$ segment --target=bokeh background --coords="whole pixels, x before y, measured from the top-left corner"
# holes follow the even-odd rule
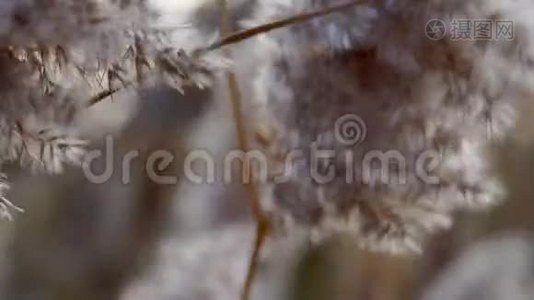
[[[102,185],[89,182],[80,169],[69,169],[65,174],[56,176],[34,176],[11,165],[9,170],[13,183],[9,198],[25,209],[25,214],[16,214],[14,222],[4,221],[0,224],[0,300],[82,300],[86,299],[155,300],[214,300],[239,299],[254,238],[254,226],[244,188],[238,184],[195,184],[183,178],[175,185],[157,185],[149,179],[144,169],[144,160],[152,150],[167,149],[175,154],[174,167],[161,171],[180,175],[185,154],[194,149],[205,149],[220,160],[227,151],[236,147],[235,132],[226,88],[214,87],[215,93],[191,89],[186,96],[164,87],[152,88],[134,96],[126,92],[91,108],[78,123],[92,139],[91,148],[104,149],[106,135],[113,135],[114,175]],[[361,250],[349,237],[339,236],[320,246],[312,245],[299,235],[267,241],[253,291],[253,299],[326,300],[391,300],[395,299],[452,300],[534,300],[534,177],[534,106],[526,105],[519,110],[521,114],[516,131],[505,140],[497,141],[492,149],[494,163],[508,191],[505,201],[491,210],[458,214],[452,229],[434,235],[427,241],[420,255],[398,256]],[[130,184],[121,183],[121,157],[130,150],[138,150],[141,156],[133,164]],[[217,12],[207,8],[200,13],[203,18],[214,19]],[[243,6],[235,14],[245,14],[247,7]]]

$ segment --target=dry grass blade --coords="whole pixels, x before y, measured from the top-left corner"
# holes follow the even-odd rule
[[[267,237],[270,226],[268,219],[262,211],[260,201],[260,195],[254,179],[245,184],[250,196],[251,209],[256,221],[256,232],[255,241],[241,295],[241,300],[246,300],[250,299],[252,285],[257,273],[259,259],[262,247]],[[247,127],[245,119],[243,115],[242,103],[242,99],[236,76],[233,72],[229,71],[227,75],[228,84],[232,109],[239,147],[241,151],[245,152],[249,150],[249,142],[247,136]],[[221,12],[221,33],[231,32],[229,14],[226,0],[220,0]],[[251,173],[251,166],[247,159],[244,163],[243,168]]]
[[[106,90],[103,91],[97,94],[90,99],[87,104],[87,107],[90,107],[102,101],[107,98],[112,96],[116,93],[120,91],[123,87],[121,88],[117,88]]]
[[[325,8],[318,11],[296,15],[288,18],[272,22],[248,29],[231,34],[214,43],[205,49],[205,51],[209,51],[217,49],[224,46],[237,43],[259,34],[264,33],[291,25],[307,21],[319,17],[334,13],[343,11],[350,8],[367,2],[368,1],[358,0],[357,1],[353,1],[343,4]]]
[[[200,48],[193,52],[193,57],[197,57],[203,53],[206,52],[218,49],[226,45],[234,44],[255,36],[259,34],[264,33],[291,25],[307,21],[315,18],[342,11],[367,2],[366,0],[358,0],[335,6],[325,8],[318,11],[296,15],[288,18],[276,21],[227,35],[226,37],[205,48]],[[133,84],[133,82],[127,82],[122,87],[112,88],[101,92],[91,98],[88,102],[88,107],[96,104],[107,98],[112,96],[120,90]],[[139,60],[139,54],[135,55],[136,61],[136,69],[138,73],[137,81],[143,80],[140,74],[142,67],[150,67],[146,59]],[[130,49],[135,50],[139,51],[142,49]]]

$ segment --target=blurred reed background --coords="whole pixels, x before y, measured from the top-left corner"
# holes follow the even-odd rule
[[[1,247],[0,273],[2,286],[0,300],[82,300],[86,299],[157,300],[238,300],[253,241],[253,227],[246,195],[239,184],[195,184],[181,178],[176,185],[158,185],[151,182],[143,168],[147,153],[155,149],[167,149],[176,154],[173,167],[162,172],[177,174],[183,167],[184,154],[190,149],[205,149],[219,159],[236,144],[226,87],[217,86],[214,94],[197,90],[189,90],[186,97],[162,87],[144,91],[139,98],[121,94],[92,108],[82,124],[98,125],[98,134],[93,132],[93,146],[102,148],[106,131],[114,136],[116,158],[133,149],[140,151],[142,157],[133,164],[132,184],[122,185],[119,171],[105,184],[98,185],[88,182],[80,169],[70,169],[60,177],[30,176],[12,165],[13,188],[9,198],[26,209],[26,213],[18,215],[13,223],[3,222],[0,227]],[[321,300],[403,300],[407,299],[438,300],[521,300],[534,299],[534,137],[533,105],[527,105],[520,110],[522,114],[515,134],[493,148],[494,159],[508,192],[506,201],[491,210],[458,214],[452,228],[432,236],[427,242],[421,255],[395,256],[362,250],[349,238],[337,237],[321,246],[313,246],[298,237],[280,241],[269,241],[254,287],[254,299]],[[199,12],[202,19],[213,19],[217,12],[207,7]],[[248,6],[239,6],[243,9],[235,14],[247,14]],[[119,158],[114,165],[115,170],[121,169]],[[248,72],[238,69],[244,79]],[[216,21],[206,27],[219,26]]]
[[[28,211],[17,216],[15,222],[2,224],[2,259],[3,293],[1,299],[55,299],[122,299],[126,300],[149,299],[237,299],[244,275],[252,240],[252,234],[247,201],[239,185],[197,185],[186,181],[175,187],[149,184],[140,162],[134,165],[133,184],[123,185],[116,173],[108,183],[101,185],[90,184],[78,170],[71,170],[60,178],[19,175],[11,196]],[[395,256],[361,250],[350,238],[338,237],[321,246],[311,246],[299,239],[289,242],[292,246],[274,246],[268,258],[264,259],[255,291],[256,299],[334,299],[338,300],[353,299],[384,300],[406,299],[533,299],[534,273],[534,188],[532,184],[534,159],[534,135],[530,107],[523,110],[516,134],[494,149],[495,159],[508,191],[507,200],[490,211],[457,214],[457,221],[451,230],[438,233],[428,241],[421,255]],[[210,150],[217,155],[231,148],[234,143],[229,111],[207,100],[210,96],[199,92],[195,102],[176,100],[180,95],[164,90],[151,93],[151,101],[144,102],[131,119],[116,142],[116,156],[131,149],[140,149],[141,153],[157,148],[170,149],[179,155],[188,148],[199,147]],[[202,138],[206,132],[219,133],[223,138],[217,140]],[[500,283],[504,286],[490,296],[476,293],[494,290]],[[120,99],[108,106],[120,109]],[[481,259],[459,259],[465,255]],[[445,285],[448,295],[440,295]],[[176,169],[183,163],[178,159]]]

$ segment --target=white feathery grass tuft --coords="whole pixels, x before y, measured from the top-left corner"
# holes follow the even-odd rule
[[[358,7],[273,32],[258,38],[254,47],[262,52],[262,64],[256,66],[255,91],[256,119],[274,133],[266,148],[264,142],[257,145],[270,154],[270,164],[280,164],[293,149],[304,150],[307,158],[291,164],[294,170],[286,183],[270,182],[265,187],[265,205],[280,231],[287,232],[295,227],[308,229],[313,240],[321,240],[336,233],[349,232],[366,248],[397,252],[416,252],[428,233],[451,226],[453,213],[458,210],[482,209],[499,203],[506,194],[492,168],[489,146],[506,136],[515,123],[517,104],[533,91],[528,87],[534,74],[530,63],[534,57],[534,22],[524,13],[534,7],[530,1],[397,1],[365,3]],[[379,177],[346,183],[347,164],[338,157],[327,162],[336,169],[334,179],[325,184],[317,182],[310,176],[313,163],[309,148],[313,145],[339,153],[352,152],[357,176],[361,177],[366,153],[393,150],[405,159],[407,170],[400,170],[399,165],[382,166],[390,175],[386,183]],[[437,18],[449,23],[454,18],[478,20],[494,18],[514,21],[515,36],[512,40],[456,41],[447,36],[441,41],[430,40],[424,33],[426,21]],[[260,1],[255,17],[246,24],[259,24],[342,2],[333,0],[291,0],[287,1]],[[338,118],[347,114],[356,114],[367,124],[367,135],[364,141],[352,147],[336,141],[334,126]],[[439,182],[429,184],[419,178],[415,163],[421,153],[432,153],[438,158],[435,167],[424,169]]]

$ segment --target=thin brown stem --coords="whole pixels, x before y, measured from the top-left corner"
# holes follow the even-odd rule
[[[247,136],[246,123],[245,119],[243,115],[242,100],[241,94],[238,85],[236,75],[232,72],[228,72],[227,76],[233,115],[237,136],[239,149],[245,152],[249,150],[249,144]],[[245,183],[246,187],[252,199],[251,204],[252,211],[256,219],[260,220],[264,218],[261,208],[258,189],[254,180],[251,180]],[[244,160],[243,167],[245,169],[251,173],[251,166],[249,160]]]
[[[244,183],[251,199],[250,203],[252,212],[256,221],[256,235],[247,273],[243,287],[241,297],[242,300],[249,300],[251,293],[253,283],[256,276],[262,247],[266,239],[270,227],[268,220],[263,213],[261,207],[259,192],[253,177],[252,180]],[[249,145],[246,120],[243,115],[243,105],[242,96],[240,92],[236,75],[231,71],[227,71],[227,78],[232,110],[239,148],[245,153],[249,150]],[[230,18],[226,0],[219,0],[221,12],[221,22],[220,27],[223,35],[231,31]],[[250,174],[252,174],[249,160],[244,160],[243,168]],[[228,52],[227,56],[230,56],[230,52]]]
[[[250,258],[247,273],[244,284],[242,289],[241,300],[249,300],[251,297],[252,286],[257,274],[258,266],[260,260],[261,250],[266,241],[269,234],[270,228],[270,223],[265,219],[263,218],[257,221],[256,228],[255,239],[252,252]]]
[[[245,183],[245,185],[251,198],[250,204],[253,215],[256,221],[256,235],[252,253],[250,258],[249,265],[242,291],[241,300],[249,300],[253,283],[257,273],[257,269],[262,247],[268,235],[270,226],[267,218],[263,213],[260,200],[259,192],[253,177],[251,180]],[[228,72],[228,83],[229,87],[235,126],[237,133],[239,148],[245,153],[249,148],[246,129],[246,124],[242,112],[242,99],[234,72]],[[250,161],[245,159],[242,167],[252,175]]]
[[[300,14],[283,19],[264,24],[258,26],[233,33],[226,36],[220,40],[213,43],[204,50],[209,51],[214,50],[224,46],[234,44],[242,41],[262,33],[265,33],[277,29],[298,23],[304,22],[312,19],[334,13],[343,11],[350,8],[368,2],[364,0],[358,0],[325,8],[312,12]]]

